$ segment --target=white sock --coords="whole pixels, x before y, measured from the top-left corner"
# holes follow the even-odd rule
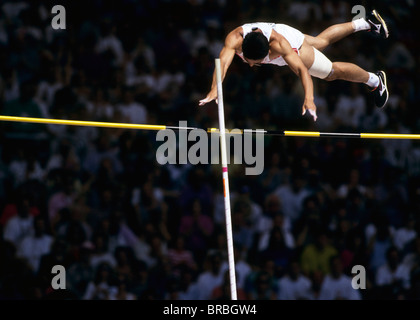
[[[379,86],[380,79],[379,78],[376,74],[369,72],[368,71],[369,77],[369,78],[367,82],[365,83],[369,86],[373,88],[375,88]]]
[[[369,23],[363,18],[358,18],[360,19],[353,20],[352,23],[353,27],[355,31],[353,32],[356,32],[364,30],[369,30],[371,27]]]

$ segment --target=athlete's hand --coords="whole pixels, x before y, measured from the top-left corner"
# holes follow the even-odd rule
[[[217,96],[217,90],[211,90],[208,95],[203,99],[199,101],[199,106],[202,106],[214,100],[218,103]]]
[[[305,114],[307,110],[314,119],[315,122],[317,119],[316,111],[316,107],[313,101],[313,99],[305,99],[302,109],[302,116],[305,115]]]

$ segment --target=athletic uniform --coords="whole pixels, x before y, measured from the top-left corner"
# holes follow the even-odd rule
[[[249,33],[256,29],[260,29],[269,42],[272,31],[273,30],[285,37],[295,52],[300,55],[299,51],[304,41],[304,34],[300,31],[294,28],[284,24],[279,24],[263,22],[259,22],[255,23],[250,23],[242,25],[243,33],[243,38]],[[313,64],[309,70],[309,73],[313,76],[323,79],[329,75],[332,69],[332,62],[322,53],[313,47],[315,56]],[[270,60],[268,53],[267,56],[263,59],[261,63],[266,64],[272,64],[280,66],[288,65],[281,55]],[[237,54],[246,62],[242,52]]]

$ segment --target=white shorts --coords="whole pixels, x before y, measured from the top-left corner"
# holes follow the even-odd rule
[[[313,76],[322,79],[326,78],[331,72],[332,70],[332,63],[325,55],[315,48],[313,48],[314,50],[314,61],[312,65],[309,69],[309,73]]]

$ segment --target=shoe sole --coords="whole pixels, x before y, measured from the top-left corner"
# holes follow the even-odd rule
[[[380,73],[382,77],[381,77],[382,79],[380,80],[382,80],[385,87],[386,99],[382,107],[379,107],[382,109],[386,104],[388,100],[389,96],[389,94],[387,86],[387,79],[386,75],[384,71],[379,71],[379,73]]]
[[[376,18],[378,19],[383,27],[385,34],[385,38],[388,38],[389,34],[388,28],[384,20],[376,10],[373,10],[372,13],[375,17]]]

